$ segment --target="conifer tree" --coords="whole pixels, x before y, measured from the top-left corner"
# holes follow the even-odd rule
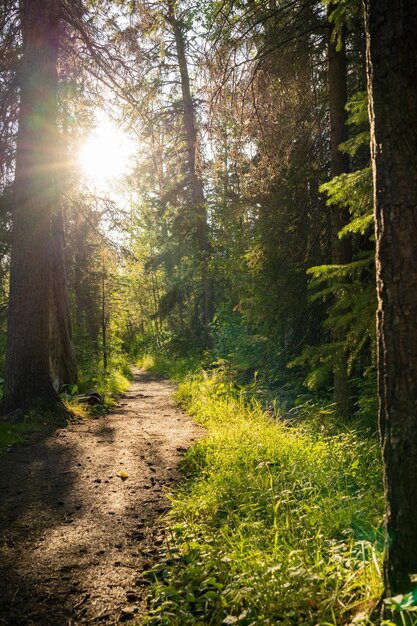
[[[349,155],[340,149],[341,144],[346,141],[348,136],[346,123],[347,119],[347,64],[344,25],[339,35],[336,22],[336,13],[337,3],[332,0],[328,6],[328,74],[330,125],[330,178],[349,172]],[[332,263],[337,265],[349,263],[352,259],[352,252],[349,237],[339,238],[339,233],[349,220],[349,213],[346,207],[334,205],[331,208],[331,237]],[[343,350],[339,350],[339,356],[333,370],[334,396],[337,409],[340,415],[346,418],[349,413],[349,396],[347,362],[346,354]],[[343,338],[338,331],[334,331],[334,340],[339,343]]]
[[[384,571],[385,595],[390,596],[411,592],[415,587],[415,576],[417,572],[417,410],[417,223],[416,218],[417,194],[417,3],[398,0],[366,0],[368,81],[371,127],[371,145],[373,172],[377,252],[376,257],[378,308],[377,318],[379,419],[385,471],[386,515],[387,544]]]
[[[209,266],[210,260],[210,246],[207,213],[207,208],[202,178],[201,163],[201,154],[199,150],[196,126],[196,118],[195,107],[191,92],[190,82],[186,52],[186,42],[182,26],[176,15],[174,2],[168,1],[168,21],[173,31],[181,83],[184,128],[186,141],[192,200],[195,214],[194,219],[201,277],[202,297],[202,318],[205,345],[210,345],[210,326],[213,316],[213,284],[210,274]]]
[[[8,333],[3,411],[7,412],[27,406],[34,398],[41,398],[49,403],[55,403],[56,397],[52,382],[50,366],[50,335],[51,243],[50,232],[52,215],[59,202],[57,191],[57,162],[59,158],[56,145],[57,129],[57,65],[59,46],[59,33],[62,9],[60,0],[21,0],[20,9],[23,50],[19,71],[20,93],[19,125],[16,148],[16,171],[13,195],[13,220]]]

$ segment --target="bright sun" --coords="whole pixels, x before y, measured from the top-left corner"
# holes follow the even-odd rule
[[[128,136],[113,123],[108,120],[101,120],[90,136],[82,145],[79,152],[78,161],[83,173],[94,182],[99,183],[109,182],[120,177],[128,172],[131,167],[131,162],[134,151],[134,143]]]

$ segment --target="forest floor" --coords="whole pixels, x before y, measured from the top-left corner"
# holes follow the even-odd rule
[[[165,494],[180,478],[178,465],[183,453],[201,433],[200,429],[174,405],[172,398],[173,384],[136,369],[131,389],[119,398],[119,404],[108,415],[86,419],[51,433],[31,438],[26,444],[16,446],[0,457],[0,625],[64,626],[83,624],[114,624],[140,617],[144,609],[146,590],[140,574],[155,563],[164,540],[161,516],[170,504]]]

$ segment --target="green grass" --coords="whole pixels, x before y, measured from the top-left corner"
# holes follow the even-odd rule
[[[29,435],[35,432],[42,432],[43,428],[41,424],[28,421],[29,422],[15,423],[10,423],[0,422],[0,453],[4,452],[9,447],[15,444],[22,443],[27,437]]]
[[[194,373],[200,368],[201,362],[201,358],[194,356],[185,357],[174,359],[170,359],[161,353],[154,353],[152,354],[143,354],[137,361],[137,366],[146,370],[149,370],[158,375],[163,377],[167,377],[178,383],[182,382],[187,375]]]
[[[129,360],[127,355],[120,354],[110,359],[106,370],[104,370],[101,364],[93,361],[89,361],[80,368],[78,385],[74,388],[68,390],[71,395],[82,393],[92,390],[98,393],[104,397],[104,407],[113,405],[115,396],[127,390],[130,386],[130,382],[132,374]]]
[[[341,431],[333,422],[327,428],[322,413],[316,416],[312,406],[310,418],[284,423],[276,413],[265,412],[253,396],[237,389],[225,370],[221,368],[216,371],[190,376],[180,385],[177,397],[180,404],[207,428],[206,434],[186,455],[183,466],[186,478],[172,498],[173,507],[167,521],[169,528],[165,558],[144,577],[153,583],[149,599],[149,613],[144,623],[161,626],[238,624],[243,625],[348,624],[356,617],[360,624],[360,615],[367,612],[381,592],[380,567],[382,544],[381,524],[383,509],[380,454],[377,440],[362,433]]]
[[[45,432],[54,427],[65,425],[65,415],[60,409],[54,410],[43,407],[41,405],[24,411],[17,411],[10,415],[0,418],[0,454],[5,452],[10,446],[22,443],[31,435]]]

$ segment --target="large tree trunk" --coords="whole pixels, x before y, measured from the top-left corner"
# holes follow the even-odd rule
[[[338,46],[335,37],[335,26],[332,20],[332,15],[338,3],[330,2],[328,6],[328,75],[330,126],[330,178],[334,177],[349,171],[349,156],[339,150],[339,145],[348,139],[348,133],[346,124],[347,118],[346,106],[347,102],[347,67],[344,37],[342,33]],[[350,216],[347,208],[335,205],[331,206],[331,234],[332,264],[346,264],[352,261],[351,243],[347,237],[340,239],[337,234],[349,222]],[[349,417],[349,396],[347,362],[346,354],[341,353],[335,366],[333,374],[334,386],[334,398],[338,412],[343,417]],[[337,330],[334,334],[334,340],[340,344],[345,338]]]
[[[78,375],[76,358],[72,340],[72,333],[65,263],[65,240],[62,207],[58,207],[52,217],[51,230],[52,262],[51,273],[51,303],[50,326],[50,363],[54,387],[57,391],[64,384],[74,385],[77,381]]]
[[[213,288],[209,268],[210,246],[206,202],[200,168],[197,163],[198,152],[194,102],[192,97],[186,56],[184,36],[180,25],[175,15],[174,6],[170,0],[169,5],[169,21],[173,30],[180,73],[183,104],[183,116],[188,157],[188,163],[191,182],[192,201],[196,220],[196,236],[200,265],[203,301],[203,325],[206,345],[210,343],[210,326],[213,316]]]
[[[19,71],[20,83],[20,106],[16,158],[16,171],[14,191],[12,249],[10,283],[10,297],[3,411],[7,412],[27,406],[36,397],[53,403],[56,399],[51,379],[49,358],[50,246],[51,215],[56,199],[56,143],[56,109],[58,38],[58,28],[60,9],[60,0],[21,0],[20,9],[22,24],[23,54]]]
[[[72,339],[72,329],[65,257],[65,240],[63,206],[62,201],[63,191],[67,183],[68,168],[69,162],[67,142],[68,138],[67,121],[68,112],[64,109],[61,113],[63,122],[63,132],[61,137],[56,127],[56,145],[61,147],[59,177],[56,182],[57,188],[56,202],[53,208],[51,223],[51,293],[50,326],[50,365],[54,389],[58,391],[62,385],[73,385],[77,383],[78,372],[75,352]]]
[[[375,213],[377,252],[376,260],[378,305],[377,323],[378,339],[379,415],[385,473],[387,547],[384,570],[386,597],[410,591],[416,585],[410,579],[417,574],[417,2],[401,0],[366,0],[368,83],[371,124],[371,148],[374,179]]]

